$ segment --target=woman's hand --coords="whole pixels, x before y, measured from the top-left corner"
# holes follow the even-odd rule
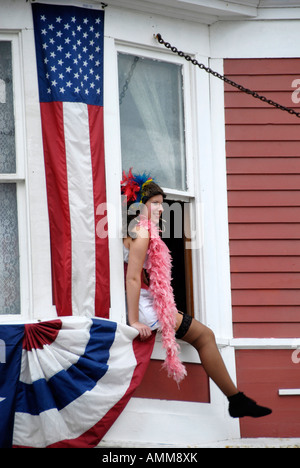
[[[137,322],[132,323],[131,326],[136,329],[139,333],[139,334],[141,341],[145,341],[146,340],[151,336],[152,332],[150,328],[146,325],[142,323],[137,321]]]

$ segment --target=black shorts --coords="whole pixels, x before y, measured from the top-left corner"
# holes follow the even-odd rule
[[[178,311],[182,316],[183,314],[183,319],[180,326],[177,331],[175,335],[176,338],[179,339],[183,338],[189,329],[192,321],[192,317],[191,316],[184,313]]]

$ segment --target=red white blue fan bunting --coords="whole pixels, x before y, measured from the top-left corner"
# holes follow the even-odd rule
[[[145,343],[136,338],[137,333],[133,328],[104,319],[92,319],[80,317],[67,317],[61,319],[34,324],[0,326],[0,338],[6,361],[0,363],[0,410],[2,416],[0,420],[0,447],[95,447],[122,411],[144,375],[153,347],[154,337]]]

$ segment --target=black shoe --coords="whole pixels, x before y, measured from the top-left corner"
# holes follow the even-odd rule
[[[228,398],[229,402],[229,413],[231,417],[236,418],[241,418],[247,416],[255,418],[266,416],[272,413],[271,409],[257,405],[255,401],[251,399],[246,396],[241,392]]]

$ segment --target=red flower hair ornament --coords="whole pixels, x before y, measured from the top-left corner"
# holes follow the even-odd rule
[[[142,203],[143,194],[143,190],[146,184],[154,180],[148,176],[150,175],[145,173],[141,174],[132,174],[132,168],[130,168],[127,176],[124,170],[123,173],[123,179],[121,182],[121,192],[127,199],[127,203],[130,202]]]

